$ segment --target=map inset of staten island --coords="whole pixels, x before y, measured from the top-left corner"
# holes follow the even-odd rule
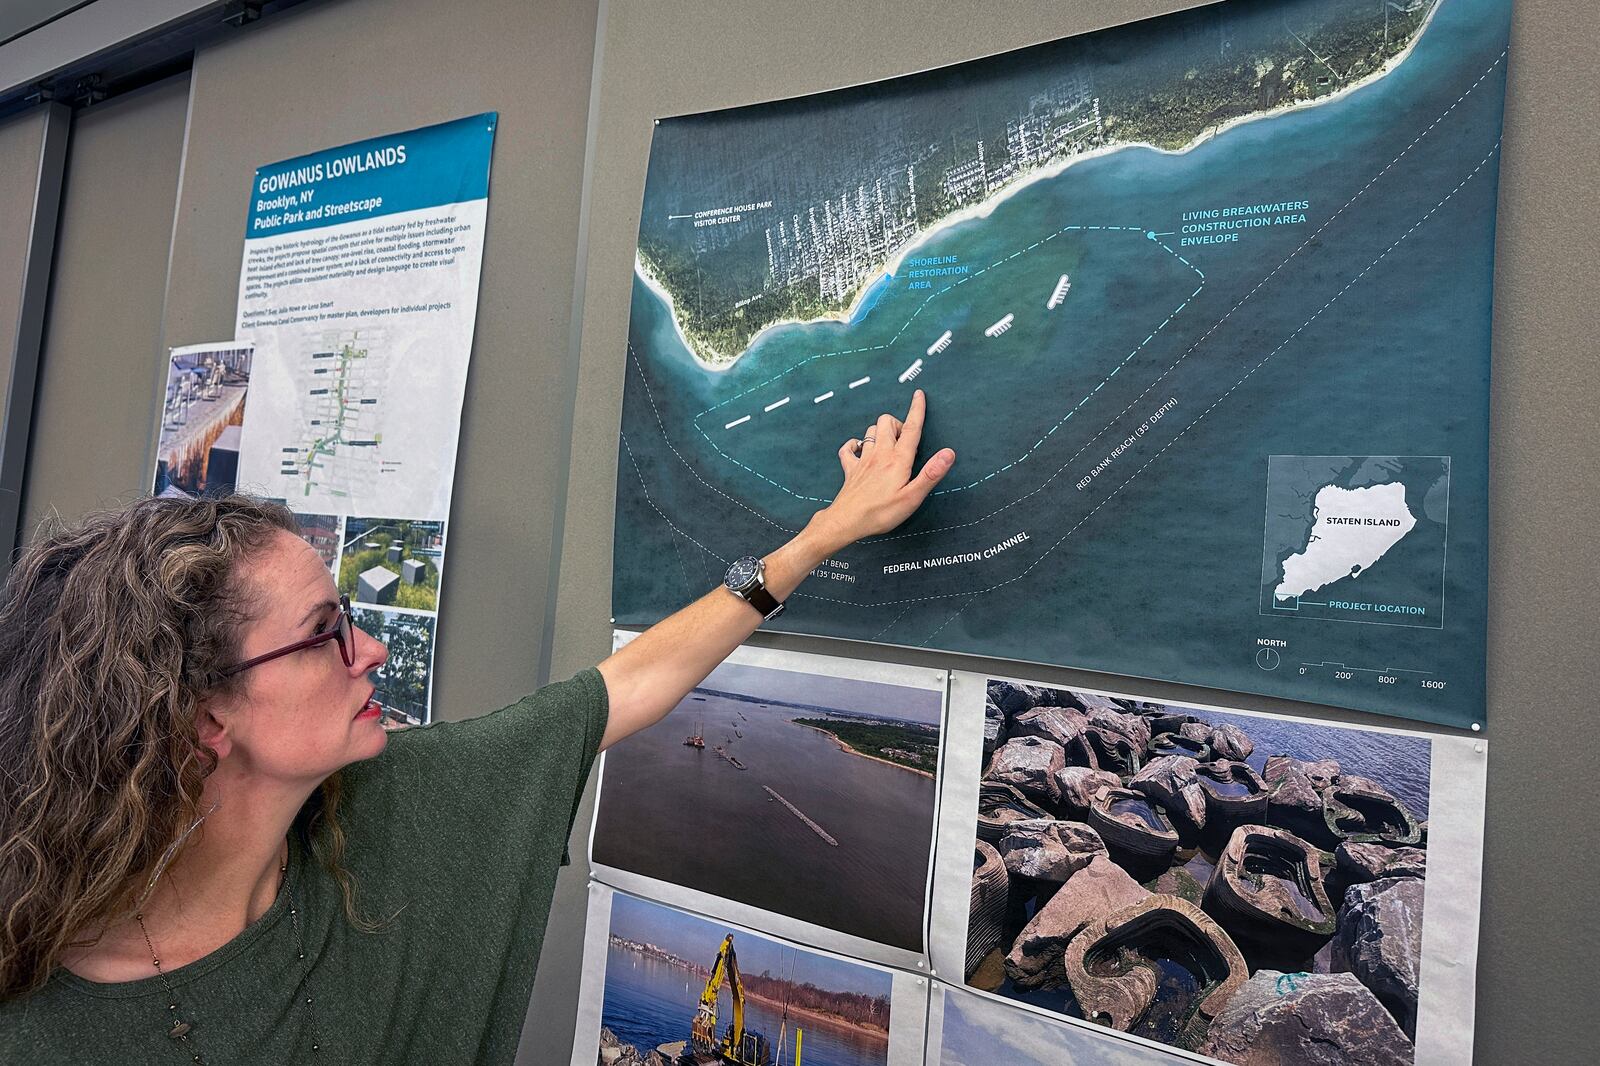
[[[1465,727],[1483,721],[1489,356],[1493,237],[1510,0],[1233,0],[874,85],[658,122],[652,144],[635,267],[618,478],[613,610],[619,623],[651,623],[716,583],[730,560],[781,544],[838,490],[837,447],[923,388],[931,401],[924,449],[955,447],[958,464],[908,525],[830,558],[795,594],[775,628],[1254,691]]]

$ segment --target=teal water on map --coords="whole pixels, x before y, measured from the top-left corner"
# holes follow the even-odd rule
[[[988,215],[939,231],[911,255],[951,257],[972,272],[919,290],[903,270],[851,321],[782,326],[765,332],[730,371],[705,371],[682,346],[664,303],[635,279],[619,482],[614,608],[619,623],[652,621],[709,587],[729,559],[776,546],[838,488],[837,446],[924,387],[932,403],[927,442],[956,448],[960,460],[932,502],[899,532],[844,552],[847,577],[808,582],[776,628],[1062,664],[1354,706],[1458,725],[1481,720],[1491,257],[1508,8],[1504,0],[1444,0],[1410,57],[1379,81],[1321,105],[1240,125],[1180,156],[1134,147],[1080,162],[1007,198]],[[1444,628],[1430,631],[1259,615],[1267,456],[1373,454],[1451,457]],[[1307,222],[1245,231],[1237,243],[1182,247],[1183,211],[1308,199]],[[1287,641],[1280,664],[1268,671],[1255,660],[1260,637]],[[1071,293],[1053,312],[1044,303],[1062,273],[1072,277]],[[1413,670],[1398,685],[1378,686],[1376,670]],[[977,559],[897,570],[946,553]],[[1011,329],[992,339],[982,331],[1009,312]],[[947,329],[953,343],[936,356],[925,351]],[[913,381],[896,380],[919,357],[925,364]],[[1336,664],[1371,671],[1337,679]],[[1112,451],[1159,411],[1128,448]]]

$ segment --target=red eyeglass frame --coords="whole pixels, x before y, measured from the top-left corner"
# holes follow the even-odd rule
[[[252,658],[222,671],[222,676],[228,677],[271,660],[324,644],[331,640],[338,643],[342,661],[347,668],[354,665],[354,624],[348,595],[341,595],[339,599],[339,613],[329,629],[315,635]]]

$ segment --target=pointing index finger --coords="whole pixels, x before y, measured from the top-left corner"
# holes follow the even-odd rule
[[[896,447],[909,455],[914,456],[919,443],[925,419],[926,401],[923,390],[917,389],[914,394]]]

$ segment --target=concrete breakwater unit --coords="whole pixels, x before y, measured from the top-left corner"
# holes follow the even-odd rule
[[[719,756],[739,770],[745,770],[748,768],[738,758],[730,754],[723,745],[717,745],[713,750]]]
[[[809,817],[769,786],[764,785],[763,789],[772,797],[784,806],[822,839],[831,846],[837,847],[839,842]]]

